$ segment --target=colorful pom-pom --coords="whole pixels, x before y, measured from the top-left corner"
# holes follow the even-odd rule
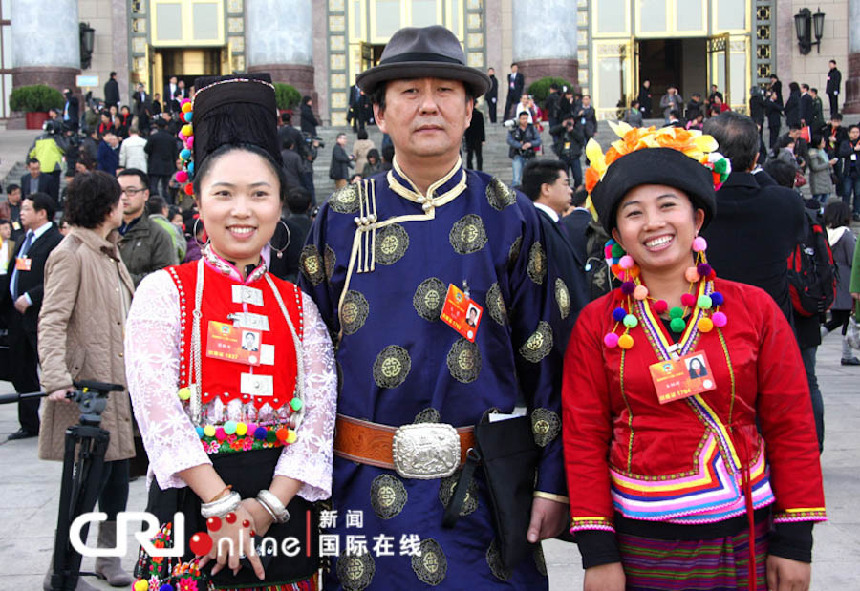
[[[187,149],[183,149],[180,153],[180,158],[186,161],[190,159],[192,154],[191,155],[191,151],[186,148]]]
[[[721,175],[727,172],[727,162],[725,158],[718,160],[714,163],[714,168],[713,170]]]
[[[279,440],[284,441],[287,439],[289,431],[286,427],[282,427],[276,431],[276,436]]]
[[[713,329],[714,325],[711,319],[706,317],[704,317],[699,320],[698,327],[701,333],[705,333],[709,332]]]
[[[229,420],[224,423],[224,430],[226,434],[231,435],[236,433],[237,424],[236,421]]]
[[[625,255],[626,253],[623,247],[620,244],[614,243],[612,245],[612,254],[614,258],[619,258]]]
[[[711,265],[707,263],[701,263],[697,265],[698,273],[702,276],[707,276],[711,273],[712,269]]]
[[[644,285],[637,285],[634,289],[633,295],[636,300],[640,301],[644,301],[648,296],[649,292],[648,288]]]
[[[191,397],[191,392],[190,388],[186,387],[182,387],[184,388],[179,389],[178,394],[179,398],[184,401],[189,400]]]
[[[293,397],[290,402],[290,407],[293,412],[299,412],[303,407],[303,401],[297,397]]]
[[[186,183],[183,189],[185,194],[189,196],[193,195],[194,191],[194,189],[192,183]]]
[[[297,436],[296,432],[292,430],[288,430],[287,436],[285,440],[285,443],[290,444],[294,443],[296,441],[297,437]]]
[[[611,265],[611,270],[614,276],[620,278],[622,274],[623,270],[618,264],[615,264]]]
[[[190,124],[186,124],[181,128],[181,132],[186,138],[194,135],[193,130],[193,126]]]
[[[638,321],[634,314],[628,314],[624,317],[623,322],[624,326],[628,328],[633,328],[638,325]]]
[[[687,282],[691,283],[695,283],[700,280],[700,276],[696,267],[694,266],[689,266],[685,271],[684,275]]]
[[[190,98],[184,98],[181,102],[182,110],[183,112],[187,111],[185,106],[188,105],[188,110],[192,110],[191,109],[192,102]]]
[[[628,349],[632,348],[634,344],[634,340],[632,336],[628,334],[623,334],[618,340],[618,346],[622,349]]]
[[[635,262],[632,256],[628,255],[623,255],[619,261],[619,265],[624,269],[629,269],[634,266]]]
[[[668,309],[668,303],[664,300],[658,300],[654,302],[654,310],[657,314],[661,314],[665,313]]]
[[[248,426],[246,423],[242,422],[238,422],[236,426],[236,428],[235,433],[239,436],[243,436],[247,434],[248,432]]]
[[[267,438],[268,430],[264,427],[257,427],[254,431],[254,438],[258,440],[263,440]]]
[[[669,314],[670,318],[675,319],[682,318],[683,316],[683,308],[682,308],[678,306],[674,306],[669,310]]]
[[[679,333],[683,331],[686,325],[686,324],[682,318],[673,318],[670,322],[670,327],[673,332]]]
[[[164,583],[159,589],[159,591],[174,591],[174,587],[169,583]]]
[[[215,436],[216,432],[215,426],[211,425],[207,425],[205,426],[204,427],[204,433],[207,437],[211,437]]]
[[[690,292],[682,294],[680,299],[682,306],[686,307],[690,307],[696,305],[696,296]]]
[[[217,427],[216,429],[215,436],[218,441],[222,441],[227,438],[227,433],[223,427]]]
[[[140,579],[135,582],[133,587],[134,591],[148,591],[149,587],[148,581],[144,579]]]
[[[721,328],[725,326],[727,322],[727,316],[722,312],[717,312],[713,314],[712,319],[714,325]]]
[[[607,259],[611,259],[613,258],[612,251],[613,250],[611,245],[606,245],[604,250],[605,258]]]
[[[622,293],[626,295],[631,295],[635,288],[635,284],[631,281],[626,281],[622,283],[621,288]]]
[[[706,240],[702,237],[697,237],[693,240],[692,247],[693,252],[702,252],[706,250],[707,244]]]
[[[724,299],[721,293],[717,292],[713,292],[710,296],[712,300],[714,306],[720,306],[724,303]]]
[[[613,309],[612,315],[614,322],[621,322],[627,314],[627,311],[622,307],[617,307]]]
[[[606,347],[610,348],[614,348],[618,345],[619,339],[618,335],[614,333],[609,333],[604,336],[604,343]]]
[[[203,427],[198,426],[197,428],[196,426],[196,432],[198,436],[199,437],[203,437],[205,433]]]
[[[711,297],[707,295],[700,295],[697,301],[697,306],[702,309],[708,309],[712,307],[713,303]]]
[[[185,122],[189,123],[192,121],[193,113],[189,111],[183,114],[183,118]]]
[[[189,161],[187,165],[187,171],[189,175],[193,175],[195,169],[195,165],[193,161]]]
[[[176,174],[176,178],[177,182],[182,183],[184,183],[188,181],[188,176],[186,171],[178,171]]]
[[[639,266],[635,264],[628,270],[628,272],[629,276],[633,278],[639,277],[641,270]]]

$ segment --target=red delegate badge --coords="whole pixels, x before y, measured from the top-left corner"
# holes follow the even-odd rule
[[[212,358],[255,366],[260,365],[260,361],[262,344],[260,331],[245,328],[235,327],[229,324],[212,321],[208,324],[206,347],[206,356]]]
[[[483,308],[470,299],[461,289],[452,284],[449,287],[441,313],[441,320],[453,328],[466,339],[473,344],[482,318]]]
[[[670,359],[653,364],[649,367],[659,403],[663,404],[682,399],[707,391],[717,389],[713,378],[706,354],[702,352],[694,352],[675,360]]]

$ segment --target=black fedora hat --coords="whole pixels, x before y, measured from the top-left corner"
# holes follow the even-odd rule
[[[359,88],[367,94],[373,94],[379,83],[391,80],[430,77],[460,80],[469,87],[476,97],[482,95],[491,87],[489,77],[478,69],[466,66],[464,53],[459,40],[452,32],[438,25],[421,28],[402,28],[393,35],[383,51],[378,65],[358,75],[355,80]]]

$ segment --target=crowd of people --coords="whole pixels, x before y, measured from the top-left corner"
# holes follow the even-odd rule
[[[319,589],[321,559],[328,559],[325,588],[358,591],[369,588],[547,589],[547,571],[540,541],[564,535],[578,543],[588,589],[808,589],[814,524],[827,519],[819,457],[824,445],[824,413],[813,367],[822,332],[847,328],[860,291],[860,264],[846,203],[831,199],[819,221],[820,194],[807,205],[778,168],[759,167],[761,136],[757,120],[729,111],[713,91],[701,130],[679,124],[677,90],[662,104],[668,125],[658,129],[613,123],[617,139],[605,153],[594,140],[598,123],[590,98],[556,86],[542,109],[524,93],[523,75],[512,65],[504,116],[515,187],[482,172],[483,118],[474,107],[481,96],[494,124],[498,86],[492,75],[468,66],[459,39],[441,26],[402,29],[392,36],[377,65],[356,77],[355,144],[338,135],[329,174],[337,189],[313,211],[313,151],[321,148],[309,99],[302,107],[302,132],[276,114],[274,88],[267,74],[198,78],[188,93],[173,77],[164,91],[171,106],[142,134],[140,113],[130,115],[126,139],[109,111],[84,132],[97,144],[96,165],[76,169],[61,193],[38,156],[0,214],[3,307],[17,392],[46,390],[47,401],[21,400],[16,440],[39,436],[39,457],[58,460],[64,432],[78,417],[68,398],[77,378],[122,384],[129,392],[111,392],[101,425],[111,434],[98,502],[108,520],[99,526],[97,546],[114,547],[118,514],[126,509],[130,479],[142,462],[149,487],[146,511],[159,517],[161,547],[184,543],[182,556],[139,556],[132,576],[117,558],[99,558],[95,569],[113,585],[147,589]],[[798,291],[786,262],[801,244],[806,255],[815,222],[840,271],[832,303]],[[259,554],[256,543],[307,540],[304,552]],[[544,119],[556,158],[540,157]],[[376,125],[385,136],[379,148],[368,138],[367,125]],[[463,165],[464,139],[478,169]],[[201,551],[196,532],[205,532],[213,544]],[[809,313],[803,297],[825,304]],[[822,331],[822,313],[832,304],[832,317]],[[847,341],[843,365],[856,364]],[[105,88],[109,108],[116,106],[112,85]],[[173,521],[181,513],[186,540]]]

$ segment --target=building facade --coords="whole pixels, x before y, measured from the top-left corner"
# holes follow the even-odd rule
[[[517,61],[528,83],[548,74],[562,77],[592,96],[600,118],[612,118],[636,96],[643,80],[651,80],[655,106],[668,85],[677,86],[685,101],[694,91],[706,96],[715,83],[733,109],[744,111],[751,86],[767,84],[771,73],[777,73],[785,84],[795,79],[825,92],[828,59],[835,59],[843,74],[842,103],[849,112],[860,112],[860,0],[825,0],[813,7],[800,0],[542,0],[535,2],[499,0],[57,0],[49,11],[37,0],[0,0],[0,117],[9,117],[8,96],[10,88],[42,80],[58,87],[73,84],[74,73],[89,74],[90,89],[99,97],[111,71],[117,71],[124,103],[137,83],[142,83],[150,94],[162,93],[169,76],[176,75],[191,85],[198,75],[264,71],[314,97],[316,109],[327,124],[345,125],[351,87],[356,74],[374,65],[394,31],[405,26],[445,25],[461,39],[469,66],[480,68],[494,67],[500,83],[500,101],[504,101],[509,63]],[[800,53],[795,32],[794,15],[803,8],[816,8],[826,13],[820,52]],[[79,22],[96,30],[91,66],[80,72]]]

